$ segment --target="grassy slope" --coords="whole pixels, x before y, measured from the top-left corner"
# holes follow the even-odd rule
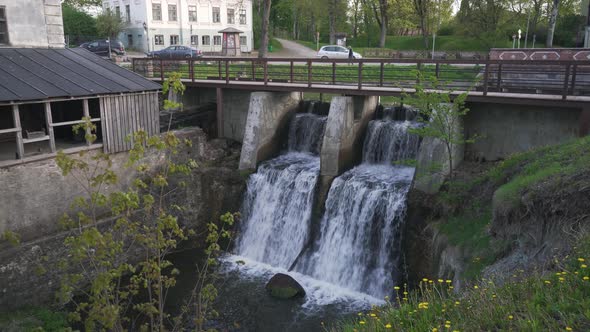
[[[516,330],[532,331],[573,329],[581,331],[590,329],[590,271],[585,264],[590,258],[590,238],[586,237],[579,241],[573,257],[553,262],[559,269],[548,275],[524,276],[524,271],[512,276],[513,280],[501,287],[484,280],[475,288],[459,296],[449,293],[450,283],[426,280],[422,285],[422,290],[405,295],[403,289],[398,291],[399,296],[392,304],[362,315],[358,319],[336,326],[334,330],[354,331],[374,331],[389,330],[388,325],[394,330],[411,331],[457,330],[462,331],[487,330]],[[590,173],[590,136],[559,145],[541,148],[512,156],[483,175],[468,183],[449,185],[451,193],[446,193],[442,199],[460,204],[467,201],[474,202],[458,215],[451,217],[438,228],[448,237],[450,244],[462,247],[467,254],[469,261],[465,278],[477,277],[482,268],[492,263],[495,258],[494,248],[502,245],[489,236],[487,229],[491,220],[491,201],[466,200],[459,192],[467,193],[478,185],[491,184],[497,189],[496,195],[515,201],[526,190],[550,178],[564,177],[576,173]]]

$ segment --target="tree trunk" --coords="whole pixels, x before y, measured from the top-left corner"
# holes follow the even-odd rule
[[[379,0],[380,7],[381,25],[379,47],[384,49],[385,45],[388,27],[388,17],[387,13],[388,7],[388,0]]]
[[[263,5],[263,14],[261,36],[261,40],[259,52],[259,58],[262,58],[266,57],[269,43],[269,23],[271,4],[271,0],[264,0]]]
[[[546,47],[548,48],[552,48],[553,46],[553,41],[556,23],[557,17],[558,16],[560,0],[553,0],[553,6],[550,17],[547,34]]]
[[[329,9],[328,7],[329,21],[329,38],[330,44],[335,44],[336,40],[335,38],[336,30],[335,32],[336,10],[337,0],[330,0]]]

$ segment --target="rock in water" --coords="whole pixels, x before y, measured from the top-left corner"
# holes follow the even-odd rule
[[[266,285],[266,289],[270,294],[271,296],[282,299],[289,299],[297,297],[304,297],[306,293],[302,286],[294,279],[290,276],[285,274],[279,273],[274,275]]]

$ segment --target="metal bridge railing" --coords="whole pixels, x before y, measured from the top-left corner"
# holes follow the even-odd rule
[[[386,92],[388,88],[403,89],[412,89],[417,84],[422,84],[426,88],[433,87],[451,90],[463,90],[478,91],[484,96],[491,92],[522,94],[560,95],[564,101],[571,96],[590,96],[590,61],[546,61],[485,60],[371,59],[348,60],[276,58],[213,58],[187,59],[133,58],[132,63],[132,70],[146,77],[162,80],[173,72],[178,72],[185,81],[211,81],[217,84],[231,84],[237,81],[243,84],[251,82],[253,88],[272,84],[275,89],[292,90],[296,88],[346,87],[360,90],[372,88]]]

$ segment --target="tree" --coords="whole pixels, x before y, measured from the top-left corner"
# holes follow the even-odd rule
[[[94,7],[101,7],[102,5],[102,0],[63,0],[63,4],[76,7],[79,8],[91,6]]]
[[[96,28],[99,35],[109,38],[116,38],[119,33],[122,32],[125,27],[125,24],[121,18],[115,13],[110,10],[107,10],[96,17]]]
[[[259,58],[263,58],[266,57],[268,45],[269,45],[269,23],[271,7],[272,3],[271,0],[263,0],[262,13],[261,39],[259,51]]]
[[[428,36],[427,23],[429,7],[429,0],[412,0],[414,5],[415,12],[419,20],[419,26],[421,30],[424,44],[425,48],[428,48]]]
[[[560,0],[553,0],[553,4],[551,12],[548,26],[547,33],[546,47],[549,48],[553,47],[553,41],[557,19],[559,11]]]
[[[410,131],[422,137],[429,137],[439,140],[444,145],[448,162],[448,171],[451,179],[453,176],[453,168],[456,161],[453,157],[456,147],[468,143],[473,143],[477,137],[465,138],[461,122],[463,118],[470,110],[464,105],[469,92],[467,91],[453,97],[453,91],[442,82],[433,76],[426,77],[419,70],[416,75],[419,82],[415,87],[415,93],[411,94],[406,92],[402,93],[402,102],[416,108],[419,113],[418,121],[422,123],[422,125]]]
[[[76,45],[83,41],[87,40],[90,37],[94,37],[97,35],[96,24],[96,19],[85,12],[71,5],[64,3],[62,6],[63,23],[64,29],[64,34],[70,38],[69,40],[70,44]]]
[[[365,0],[373,11],[376,21],[379,27],[380,31],[379,47],[381,48],[385,47],[385,43],[388,30],[389,18],[388,16],[389,0]]]

